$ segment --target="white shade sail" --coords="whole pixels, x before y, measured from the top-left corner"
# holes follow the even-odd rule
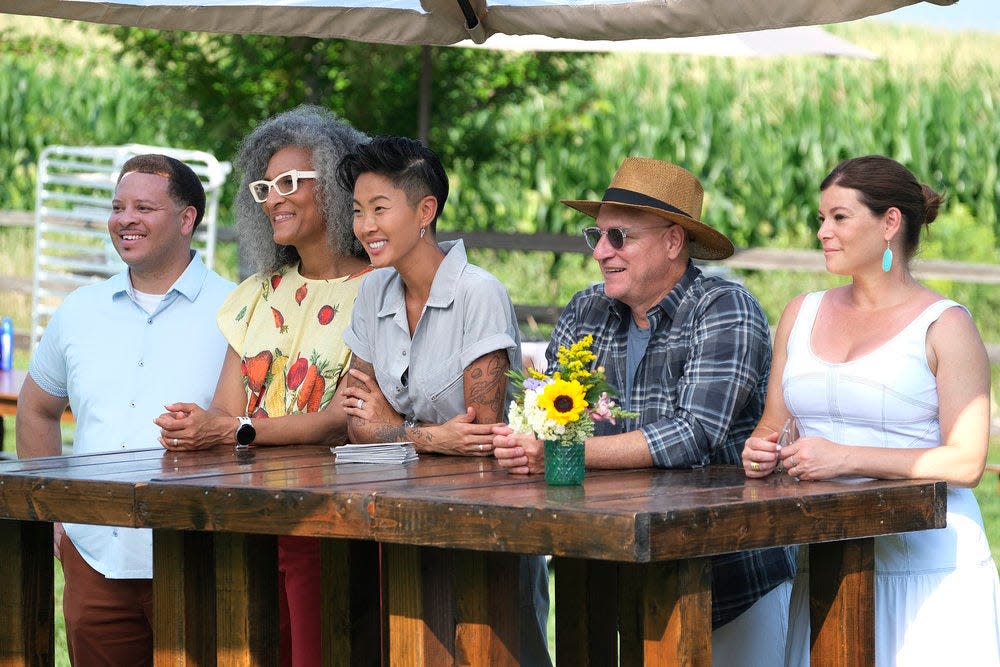
[[[817,26],[799,26],[742,33],[661,39],[607,40],[581,40],[533,35],[493,35],[480,45],[468,39],[455,45],[461,47],[526,52],[642,53],[740,57],[756,57],[802,55],[813,55],[837,57],[848,57],[874,60],[878,58],[876,54],[839,37]]]
[[[551,37],[590,40],[647,39],[721,34],[807,25],[818,25],[858,19],[913,4],[915,0],[382,0],[272,0],[249,2],[227,0],[0,0],[0,12],[160,29],[252,34],[298,35],[395,44],[450,45],[469,38],[480,43],[493,34],[523,35],[539,34]],[[957,0],[933,0],[934,4],[951,5]]]

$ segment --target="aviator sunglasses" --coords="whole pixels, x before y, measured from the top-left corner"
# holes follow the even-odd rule
[[[610,227],[605,230],[595,227],[588,227],[583,229],[583,235],[587,244],[591,249],[595,249],[599,243],[602,236],[606,235],[609,243],[614,250],[621,250],[624,246],[628,233],[633,228],[614,227]],[[674,226],[673,222],[664,229]]]
[[[278,175],[272,180],[260,180],[249,183],[249,188],[254,200],[260,203],[265,203],[272,187],[282,196],[287,196],[297,191],[300,179],[314,179],[318,176],[316,171],[301,171],[293,169]]]

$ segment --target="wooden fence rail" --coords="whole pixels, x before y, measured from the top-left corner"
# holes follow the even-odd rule
[[[464,239],[467,247],[511,251],[587,254],[591,252],[581,236],[542,233],[534,234],[521,234],[497,232],[462,232],[440,231],[438,235],[439,240]],[[824,254],[818,250],[763,248],[741,248],[730,258],[718,263],[732,269],[796,271],[818,273],[825,271]],[[981,284],[1000,284],[1000,265],[980,264],[953,261],[915,259],[911,267],[915,276],[921,279],[942,279]],[[520,321],[552,325],[561,313],[562,305],[536,305],[516,304],[515,308]],[[35,213],[28,211],[0,211],[0,227],[33,227]],[[0,291],[30,293],[32,280],[28,277],[0,274]],[[233,243],[237,240],[233,227],[220,226],[217,230],[217,240],[221,243]],[[1000,345],[989,345],[988,349],[992,363],[1000,364]],[[27,345],[27,336],[18,335],[17,345]]]

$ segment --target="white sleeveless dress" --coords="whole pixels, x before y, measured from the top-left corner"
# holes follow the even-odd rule
[[[952,665],[997,667],[1000,663],[1000,582],[987,540],[978,504],[970,488],[947,488],[947,528],[875,537],[876,579],[876,664],[880,666],[909,665]],[[797,420],[801,436],[821,436],[838,443],[897,448],[925,448],[941,445],[935,377],[926,363],[926,330],[945,310],[962,305],[943,299],[929,306],[901,332],[874,351],[847,363],[829,363],[815,356],[810,345],[811,332],[824,292],[807,294],[790,334],[782,384],[785,403]],[[808,573],[795,581],[785,663],[792,665],[809,664]]]

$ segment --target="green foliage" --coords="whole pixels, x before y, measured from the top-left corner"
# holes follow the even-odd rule
[[[302,103],[322,104],[369,134],[396,134],[416,137],[419,90],[424,52],[421,47],[405,47],[313,38],[153,31],[131,28],[112,28],[120,56],[158,73],[155,81],[158,94],[167,99],[183,100],[201,122],[203,141],[223,157],[232,155],[240,138],[259,120]],[[502,114],[505,108],[536,94],[545,94],[563,78],[586,79],[589,59],[555,54],[532,56],[458,48],[429,47],[431,111],[429,141],[447,161],[459,155],[478,161],[493,160],[504,140],[480,116]]]
[[[454,188],[442,228],[576,233],[582,218],[557,202],[560,198],[599,197],[620,160],[630,154],[650,155],[683,163],[701,178],[706,188],[704,220],[729,233],[738,245],[813,246],[817,183],[839,159],[878,151],[902,160],[922,179],[949,195],[945,216],[959,204],[979,223],[1000,234],[1000,65],[998,36],[971,33],[957,36],[862,23],[836,27],[836,31],[883,56],[878,62],[823,58],[732,59],[631,54],[596,56],[564,54],[530,56],[462,48],[430,47],[432,64],[430,144],[443,156]],[[329,40],[110,29],[84,40],[63,40],[74,24],[53,22],[59,31],[4,34],[0,50],[0,154],[8,187],[0,192],[0,208],[31,208],[34,166],[41,147],[54,143],[85,144],[136,141],[208,149],[222,159],[231,159],[240,138],[259,120],[302,102],[323,103],[368,133],[415,135],[422,49]]]
[[[27,37],[5,30],[0,36],[0,171],[4,175],[4,187],[0,189],[0,209],[29,210],[34,208],[36,167],[41,150],[50,145],[98,145],[137,142],[187,147],[198,143],[191,134],[175,132],[186,127],[180,107],[167,105],[159,108],[150,103],[150,82],[148,76],[132,67],[121,64],[100,51],[92,51],[76,44],[64,43],[52,37]]]
[[[558,203],[559,198],[600,197],[618,163],[629,154],[648,155],[679,162],[698,174],[706,188],[703,220],[729,233],[739,246],[815,247],[816,185],[838,160],[877,151],[900,159],[949,199],[931,228],[920,256],[997,263],[996,239],[1000,231],[1000,36],[971,33],[956,35],[863,22],[834,28],[837,33],[883,55],[879,62],[823,58],[732,59],[641,55],[535,57],[457,48],[433,47],[431,144],[442,154],[453,185],[442,229],[578,233],[583,217]],[[260,119],[304,101],[322,102],[368,132],[414,134],[421,49],[296,38],[168,33],[121,29],[70,41],[80,25],[53,21],[53,31],[7,32],[0,44],[0,129],[0,163],[7,187],[0,189],[0,208],[33,208],[36,157],[44,145],[143,142],[207,149],[229,160],[241,136]],[[575,290],[597,278],[588,260],[570,256],[517,258],[500,254],[493,265],[521,303],[564,303]],[[773,322],[789,298],[802,290],[838,284],[835,277],[749,272],[743,278],[764,303]],[[989,341],[1000,327],[997,289],[989,286],[937,283],[931,286],[969,305]],[[232,194],[223,195],[223,220]]]
[[[966,204],[957,204],[938,217],[932,224],[927,226],[922,235],[919,257],[928,259],[949,258],[960,258],[964,261],[976,263],[1000,263],[1000,250],[996,244],[997,231],[989,225],[981,224]]]
[[[502,165],[466,164],[462,159],[450,165],[459,184],[454,226],[555,232],[576,231],[582,224],[581,216],[555,203],[560,198],[599,197],[622,158],[633,154],[654,156],[683,164],[699,176],[706,188],[704,220],[730,234],[738,246],[815,247],[817,184],[840,159],[881,152],[903,161],[923,180],[948,193],[948,206],[965,206],[978,223],[998,231],[1000,140],[1000,60],[984,54],[1000,52],[1000,36],[964,34],[954,39],[933,34],[934,49],[919,47],[932,41],[928,30],[891,31],[863,24],[840,30],[863,45],[883,52],[883,60],[875,62],[824,58],[733,59],[626,54],[605,56],[597,63],[594,85],[564,84],[555,94],[528,99],[515,114],[494,120],[505,134],[519,139]]]
[[[922,238],[918,259],[954,258],[973,263],[992,264],[1000,263],[1000,250],[997,246],[995,228],[989,225],[981,224],[965,204],[957,204],[926,228]],[[988,340],[996,341],[996,332],[1000,331],[1000,292],[995,285],[986,285],[966,283],[936,279],[924,281],[929,287],[969,307],[980,329]]]

